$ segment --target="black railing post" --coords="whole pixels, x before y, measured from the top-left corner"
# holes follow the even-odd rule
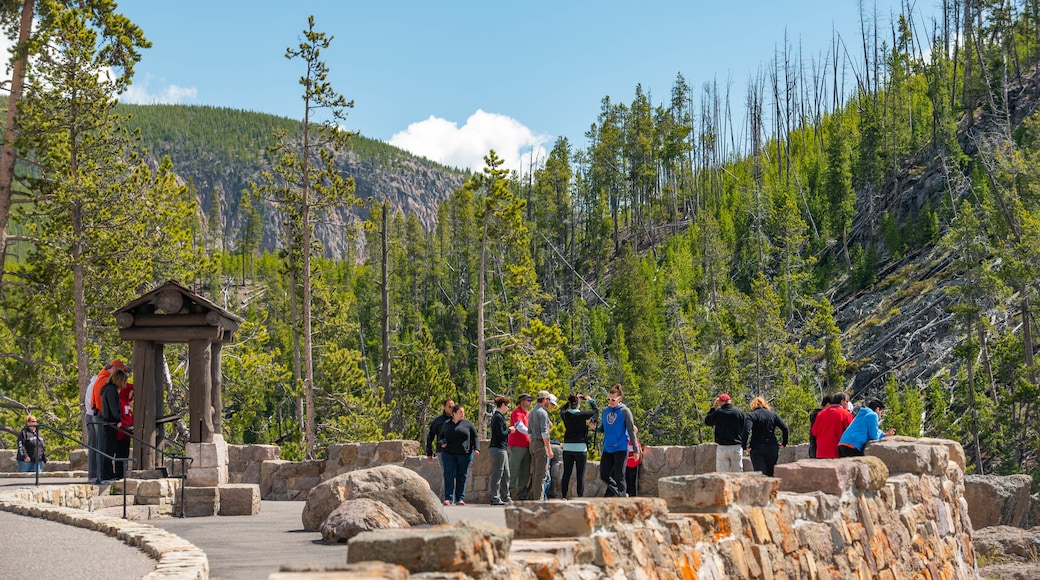
[[[181,496],[180,507],[180,518],[185,518],[185,495],[186,473],[185,457],[181,457],[180,460],[182,468],[181,473],[180,496]]]
[[[42,468],[42,442],[39,435],[39,428],[38,425],[34,432],[36,442],[34,452],[34,461],[32,462],[35,475],[35,486],[39,487],[39,479],[40,471]]]
[[[128,457],[122,461],[123,467],[122,471],[123,473],[122,483],[123,505],[123,518],[127,520],[127,487],[126,474],[128,469],[129,459]]]

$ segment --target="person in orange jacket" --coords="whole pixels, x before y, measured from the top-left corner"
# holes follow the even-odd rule
[[[120,369],[126,371],[125,363],[118,359],[114,359],[98,373],[92,384],[92,389],[89,389],[89,397],[86,402],[88,437],[88,444],[94,449],[88,450],[88,477],[91,483],[97,483],[103,479],[101,475],[104,458],[93,450],[102,448],[102,430],[101,411],[102,407],[101,390],[109,381],[112,369]]]

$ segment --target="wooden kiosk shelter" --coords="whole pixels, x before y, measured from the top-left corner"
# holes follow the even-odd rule
[[[221,429],[222,406],[221,399],[221,351],[223,343],[229,341],[243,319],[194,293],[178,282],[170,280],[113,312],[120,330],[120,339],[133,341],[134,399],[134,432],[137,437],[156,446],[161,444],[164,434],[160,420],[164,413],[163,371],[164,344],[188,343],[190,444],[222,442]],[[134,456],[138,469],[148,470],[163,466],[163,458],[150,447],[134,445]]]

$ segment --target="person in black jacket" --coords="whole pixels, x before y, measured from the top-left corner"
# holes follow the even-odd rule
[[[127,379],[127,373],[120,369],[113,369],[108,382],[102,387],[101,394],[102,405],[101,412],[102,429],[101,434],[102,451],[111,457],[116,456],[118,427],[122,419],[122,414],[119,395],[119,391],[125,386]],[[116,479],[116,474],[113,461],[108,457],[102,457],[102,471],[99,475],[101,482],[110,481]]]
[[[451,412],[451,420],[445,422],[441,428],[438,437],[440,452],[445,457],[441,460],[446,467],[445,479],[446,483],[444,505],[450,505],[453,501],[456,505],[465,506],[465,489],[469,466],[474,454],[479,454],[479,444],[477,432],[473,424],[464,418],[465,411],[463,405],[455,405]]]
[[[445,422],[451,421],[451,411],[455,404],[454,400],[450,398],[444,401],[442,414],[433,419],[429,426],[426,442],[425,450],[427,458],[432,460],[435,453],[440,449],[439,442],[435,443],[439,436],[440,431]],[[438,454],[442,469],[443,481],[443,488],[447,494],[451,483],[447,477],[448,471],[443,454]]]
[[[568,398],[567,406],[561,411],[561,416],[565,429],[563,444],[563,473],[561,485],[561,491],[563,499],[567,499],[571,474],[575,471],[576,479],[576,491],[577,497],[583,497],[586,466],[587,462],[588,440],[589,429],[599,413],[596,402],[587,395],[577,394],[571,394]],[[582,400],[589,402],[591,410],[585,411],[580,410],[580,405]]]
[[[742,472],[742,450],[747,444],[746,416],[743,412],[732,405],[730,395],[723,393],[718,396],[704,420],[706,425],[714,427],[714,440],[717,445],[716,456],[716,472]]]
[[[761,397],[755,397],[751,403],[751,410],[746,419],[746,430],[750,432],[750,438],[747,446],[750,452],[750,457],[755,471],[761,472],[768,476],[772,477],[774,473],[774,468],[778,460],[779,448],[787,446],[789,434],[788,428],[782,419],[772,410],[767,402]],[[778,442],[775,431],[778,427],[782,433],[782,442]]]
[[[27,415],[25,425],[17,437],[17,454],[16,459],[19,472],[43,472],[42,466],[47,460],[44,448],[43,440],[39,433],[37,425],[37,418],[32,415]]]
[[[491,456],[491,464],[490,485],[491,505],[502,505],[512,501],[509,494],[509,483],[510,479],[507,438],[516,429],[508,425],[505,413],[509,411],[510,399],[505,396],[499,396],[494,399],[495,410],[489,425],[490,435],[489,452]]]

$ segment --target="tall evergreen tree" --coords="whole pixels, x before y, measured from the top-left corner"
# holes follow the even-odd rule
[[[346,110],[353,107],[353,103],[334,90],[328,79],[329,69],[321,53],[330,46],[333,37],[315,29],[314,17],[310,16],[299,46],[286,49],[285,58],[303,62],[304,73],[298,81],[302,88],[303,112],[301,134],[291,136],[279,129],[274,136],[277,143],[271,150],[278,158],[273,172],[265,172],[262,177],[263,184],[253,186],[258,195],[290,209],[289,217],[298,218],[299,224],[302,270],[300,283],[302,288],[301,313],[304,392],[306,409],[305,446],[308,457],[314,457],[316,429],[311,287],[314,222],[325,212],[334,207],[361,203],[354,195],[354,180],[343,176],[335,166],[337,153],[346,146],[353,133],[343,130],[340,125],[346,119]]]

